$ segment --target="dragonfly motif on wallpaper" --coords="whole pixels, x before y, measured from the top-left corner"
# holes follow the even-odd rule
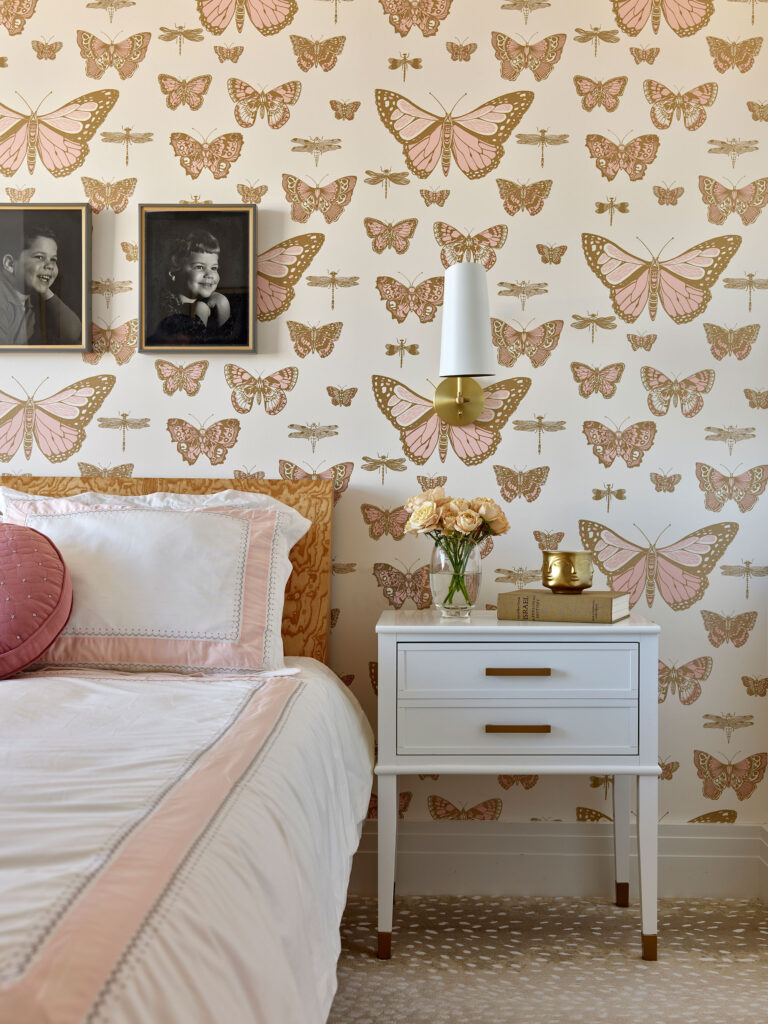
[[[131,418],[128,413],[120,413],[118,417],[98,417],[97,423],[100,428],[114,429],[118,429],[122,431],[122,451],[126,450],[126,434],[128,429],[137,429],[148,428],[150,425],[150,419],[146,417],[136,418]]]
[[[372,472],[381,471],[381,481],[383,486],[385,481],[385,475],[387,471],[402,472],[406,470],[406,459],[402,457],[391,458],[387,455],[383,455],[379,454],[376,458],[365,456],[362,457],[361,469]]]
[[[547,293],[549,285],[545,282],[532,282],[524,280],[523,281],[509,282],[499,281],[499,296],[513,296],[519,299],[521,303],[521,309],[525,309],[526,300],[531,297]]]
[[[749,599],[749,593],[750,579],[753,577],[758,578],[768,576],[768,566],[756,565],[750,560],[744,560],[741,565],[720,565],[721,572],[724,576],[735,577],[739,577],[745,579],[745,599]]]
[[[322,425],[315,422],[302,425],[298,424],[289,424],[290,432],[287,437],[293,438],[309,440],[311,445],[311,449],[313,453],[319,440],[338,435],[338,429],[337,425]]]
[[[341,138],[328,138],[315,136],[310,138],[292,138],[291,142],[295,144],[291,148],[291,152],[300,152],[312,154],[316,166],[318,166],[320,156],[328,152],[341,149]]]
[[[616,319],[614,315],[600,316],[594,313],[589,313],[585,315],[581,315],[572,313],[573,321],[570,326],[573,328],[581,330],[590,328],[591,332],[591,340],[594,344],[596,329],[611,330],[615,329],[617,325]]]
[[[330,289],[331,301],[331,310],[335,309],[335,290],[338,288],[347,288],[359,285],[359,276],[341,276],[338,271],[329,271],[327,275],[320,276],[314,275],[309,275],[305,278],[309,287],[324,287]]]
[[[558,146],[568,143],[569,139],[569,134],[551,134],[545,129],[539,129],[538,134],[522,133],[516,134],[517,144],[541,146],[541,151],[540,166],[544,168],[545,147]]]
[[[599,214],[603,214],[607,212],[609,215],[609,226],[612,226],[614,213],[629,213],[629,203],[626,201],[617,201],[615,197],[607,197],[605,202],[595,201],[595,212]]]
[[[518,431],[531,432],[536,432],[538,436],[538,444],[537,453],[541,455],[542,447],[542,436],[544,432],[556,432],[565,429],[566,424],[565,421],[550,421],[546,420],[544,415],[535,415],[534,420],[512,420],[513,428]]]

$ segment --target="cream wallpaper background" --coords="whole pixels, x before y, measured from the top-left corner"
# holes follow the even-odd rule
[[[418,571],[429,559],[428,541],[405,537],[373,510],[373,537],[360,505],[393,511],[422,487],[416,477],[447,476],[446,490],[458,496],[488,495],[502,502],[513,527],[484,560],[483,604],[541,565],[534,531],[563,533],[562,548],[580,547],[579,519],[606,525],[632,543],[668,545],[703,527],[732,522],[739,528],[708,574],[709,586],[690,608],[673,612],[658,590],[650,610],[643,596],[635,610],[661,623],[661,661],[681,669],[660,705],[661,811],[667,821],[687,821],[714,811],[742,823],[766,820],[766,578],[743,572],[768,563],[765,536],[766,329],[739,330],[766,319],[767,49],[753,42],[731,50],[713,40],[763,40],[768,7],[748,0],[717,0],[707,27],[680,39],[662,17],[657,35],[649,22],[634,39],[618,27],[610,0],[481,2],[433,0],[301,0],[290,24],[269,36],[258,33],[249,15],[276,0],[237,0],[244,16],[217,36],[203,28],[197,7],[233,14],[236,0],[71,1],[29,0],[2,7],[34,11],[18,35],[0,28],[0,103],[18,112],[39,105],[42,113],[95,89],[117,89],[120,97],[93,139],[83,166],[58,179],[38,160],[33,174],[23,165],[3,183],[7,190],[34,188],[34,202],[85,201],[83,176],[105,183],[137,179],[124,210],[93,213],[93,279],[130,281],[131,288],[110,299],[93,294],[93,323],[116,327],[138,316],[138,266],[121,245],[138,241],[138,203],[239,202],[259,188],[259,252],[310,230],[325,235],[286,312],[258,326],[256,355],[200,354],[210,363],[197,395],[164,394],[152,354],[136,353],[121,364],[108,352],[92,367],[78,353],[1,353],[0,388],[14,397],[37,391],[37,400],[91,374],[115,374],[116,384],[88,426],[81,450],[54,467],[35,446],[28,462],[20,448],[3,469],[13,473],[76,473],[80,461],[105,468],[131,464],[134,476],[230,475],[234,470],[277,476],[281,460],[308,472],[334,470],[347,485],[336,508],[334,557],[341,571],[334,576],[332,662],[375,721],[375,619],[388,604],[373,565],[392,565],[396,600],[419,598]],[[429,397],[437,378],[441,315],[423,324],[413,312],[398,324],[375,288],[378,276],[417,283],[444,273],[432,226],[440,221],[470,236],[503,224],[507,241],[475,255],[497,258],[487,274],[492,315],[519,330],[562,319],[558,343],[541,366],[523,354],[498,377],[527,377],[533,383],[501,431],[498,449],[476,465],[466,466],[449,446],[444,464],[436,450],[422,467],[412,461],[373,397],[372,375],[388,376]],[[649,250],[668,260],[708,239],[737,235],[741,245],[713,283],[708,309],[679,325],[660,307],[654,322],[645,308],[634,323],[623,322],[582,251],[582,232],[603,237],[645,261]],[[374,90],[387,89],[440,116],[441,106],[458,116],[505,93],[531,90],[534,100],[506,141],[497,167],[472,180],[455,164],[420,179],[404,162],[403,147],[381,121]],[[596,818],[610,813],[609,779],[543,779],[528,788],[508,778],[412,778],[403,783],[406,817],[428,819],[427,796],[438,793],[458,809],[497,799],[504,820]],[[224,464],[211,468],[204,453],[191,468],[182,459],[165,425],[171,416],[208,424],[237,415],[240,433]],[[303,88],[281,128],[238,126],[226,85],[234,77],[266,92],[297,79]],[[232,361],[257,378],[294,366],[299,375],[282,412],[266,416],[263,403],[236,415],[223,367]],[[187,176],[169,142],[173,131],[214,139],[227,132],[242,133],[242,149],[223,178]],[[656,435],[639,465],[601,465],[582,431],[590,419],[611,430],[650,420]],[[584,142],[590,132],[610,141],[653,134],[660,142],[642,177],[603,177]],[[88,76],[77,38],[78,29],[105,41],[150,32],[145,55],[124,79],[110,66],[99,80]],[[316,209],[304,225],[292,219],[283,174],[313,185],[355,176],[350,199],[330,224]],[[643,85],[646,78],[682,94],[687,116],[707,118],[695,131],[675,119],[667,130],[653,125]],[[199,109],[167,106],[157,76],[212,77]],[[329,354],[298,355],[288,324],[344,324]],[[573,76],[599,81],[627,76],[616,110],[584,109]],[[406,250],[375,252],[363,222],[368,217],[387,223],[417,220]],[[698,413],[683,417],[679,404],[663,413],[665,380],[643,366],[682,382],[687,402],[713,370],[715,380]],[[552,181],[540,210],[529,189],[530,210],[505,211],[496,178],[521,184]],[[729,208],[731,180],[744,190],[746,224],[735,211],[720,225],[709,221],[698,177],[714,178],[708,194]],[[560,33],[566,37],[546,78],[535,80],[535,52],[520,47]],[[504,79],[491,41],[493,31],[511,37],[510,50],[528,64],[514,81]],[[397,33],[387,12],[419,12],[437,10],[436,31]],[[612,397],[582,397],[571,363],[603,369],[599,382]],[[338,41],[315,48],[322,66],[301,71],[295,54],[313,52],[290,38]],[[499,295],[500,282],[546,284],[533,296]],[[98,425],[123,414],[150,424],[125,433]],[[125,147],[101,139],[128,128],[152,139]],[[329,275],[358,280],[334,293],[307,281]],[[543,131],[566,139],[543,148],[516,139]],[[697,479],[697,462],[717,471],[708,500]],[[360,102],[353,119],[335,117],[331,101]],[[349,405],[333,404],[327,388],[357,388]],[[558,262],[543,262],[536,245],[568,247]],[[542,433],[517,427],[540,419],[565,425]],[[213,47],[244,47],[237,62],[219,59]],[[421,190],[449,190],[443,206],[426,203]],[[306,140],[337,140],[316,161]],[[660,48],[653,64],[635,58],[629,48]],[[633,348],[627,335],[658,335],[651,348]],[[758,500],[740,498],[738,477],[744,473]],[[698,106],[714,90],[696,88],[712,81],[719,87],[713,104]],[[198,357],[171,353],[169,361],[185,366]],[[710,778],[708,798],[693,755]],[[612,317],[592,333],[585,320]],[[661,0],[669,11],[684,0]]]

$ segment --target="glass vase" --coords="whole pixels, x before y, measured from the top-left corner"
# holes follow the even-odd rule
[[[461,538],[444,538],[443,543],[435,545],[430,559],[430,585],[434,606],[440,610],[442,617],[469,617],[477,600],[482,573],[479,545]]]

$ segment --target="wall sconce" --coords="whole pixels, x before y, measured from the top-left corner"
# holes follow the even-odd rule
[[[473,262],[459,262],[447,268],[444,279],[444,298],[442,313],[441,351],[439,375],[445,378],[436,390],[433,404],[438,416],[445,422],[452,425],[465,425],[475,422],[482,412],[484,405],[484,389],[472,378],[480,376],[495,376],[497,370],[490,338],[490,318],[487,290],[486,273],[481,264]]]

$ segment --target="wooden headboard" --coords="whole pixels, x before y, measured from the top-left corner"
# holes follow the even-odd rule
[[[285,654],[308,656],[327,663],[329,638],[333,488],[332,482],[324,479],[297,481],[240,479],[60,477],[21,475],[0,475],[0,485],[34,494],[57,497],[69,497],[89,491],[123,495],[138,495],[161,491],[191,494],[205,494],[230,489],[266,494],[294,508],[312,522],[310,530],[291,550],[293,571],[286,588],[282,629]]]

